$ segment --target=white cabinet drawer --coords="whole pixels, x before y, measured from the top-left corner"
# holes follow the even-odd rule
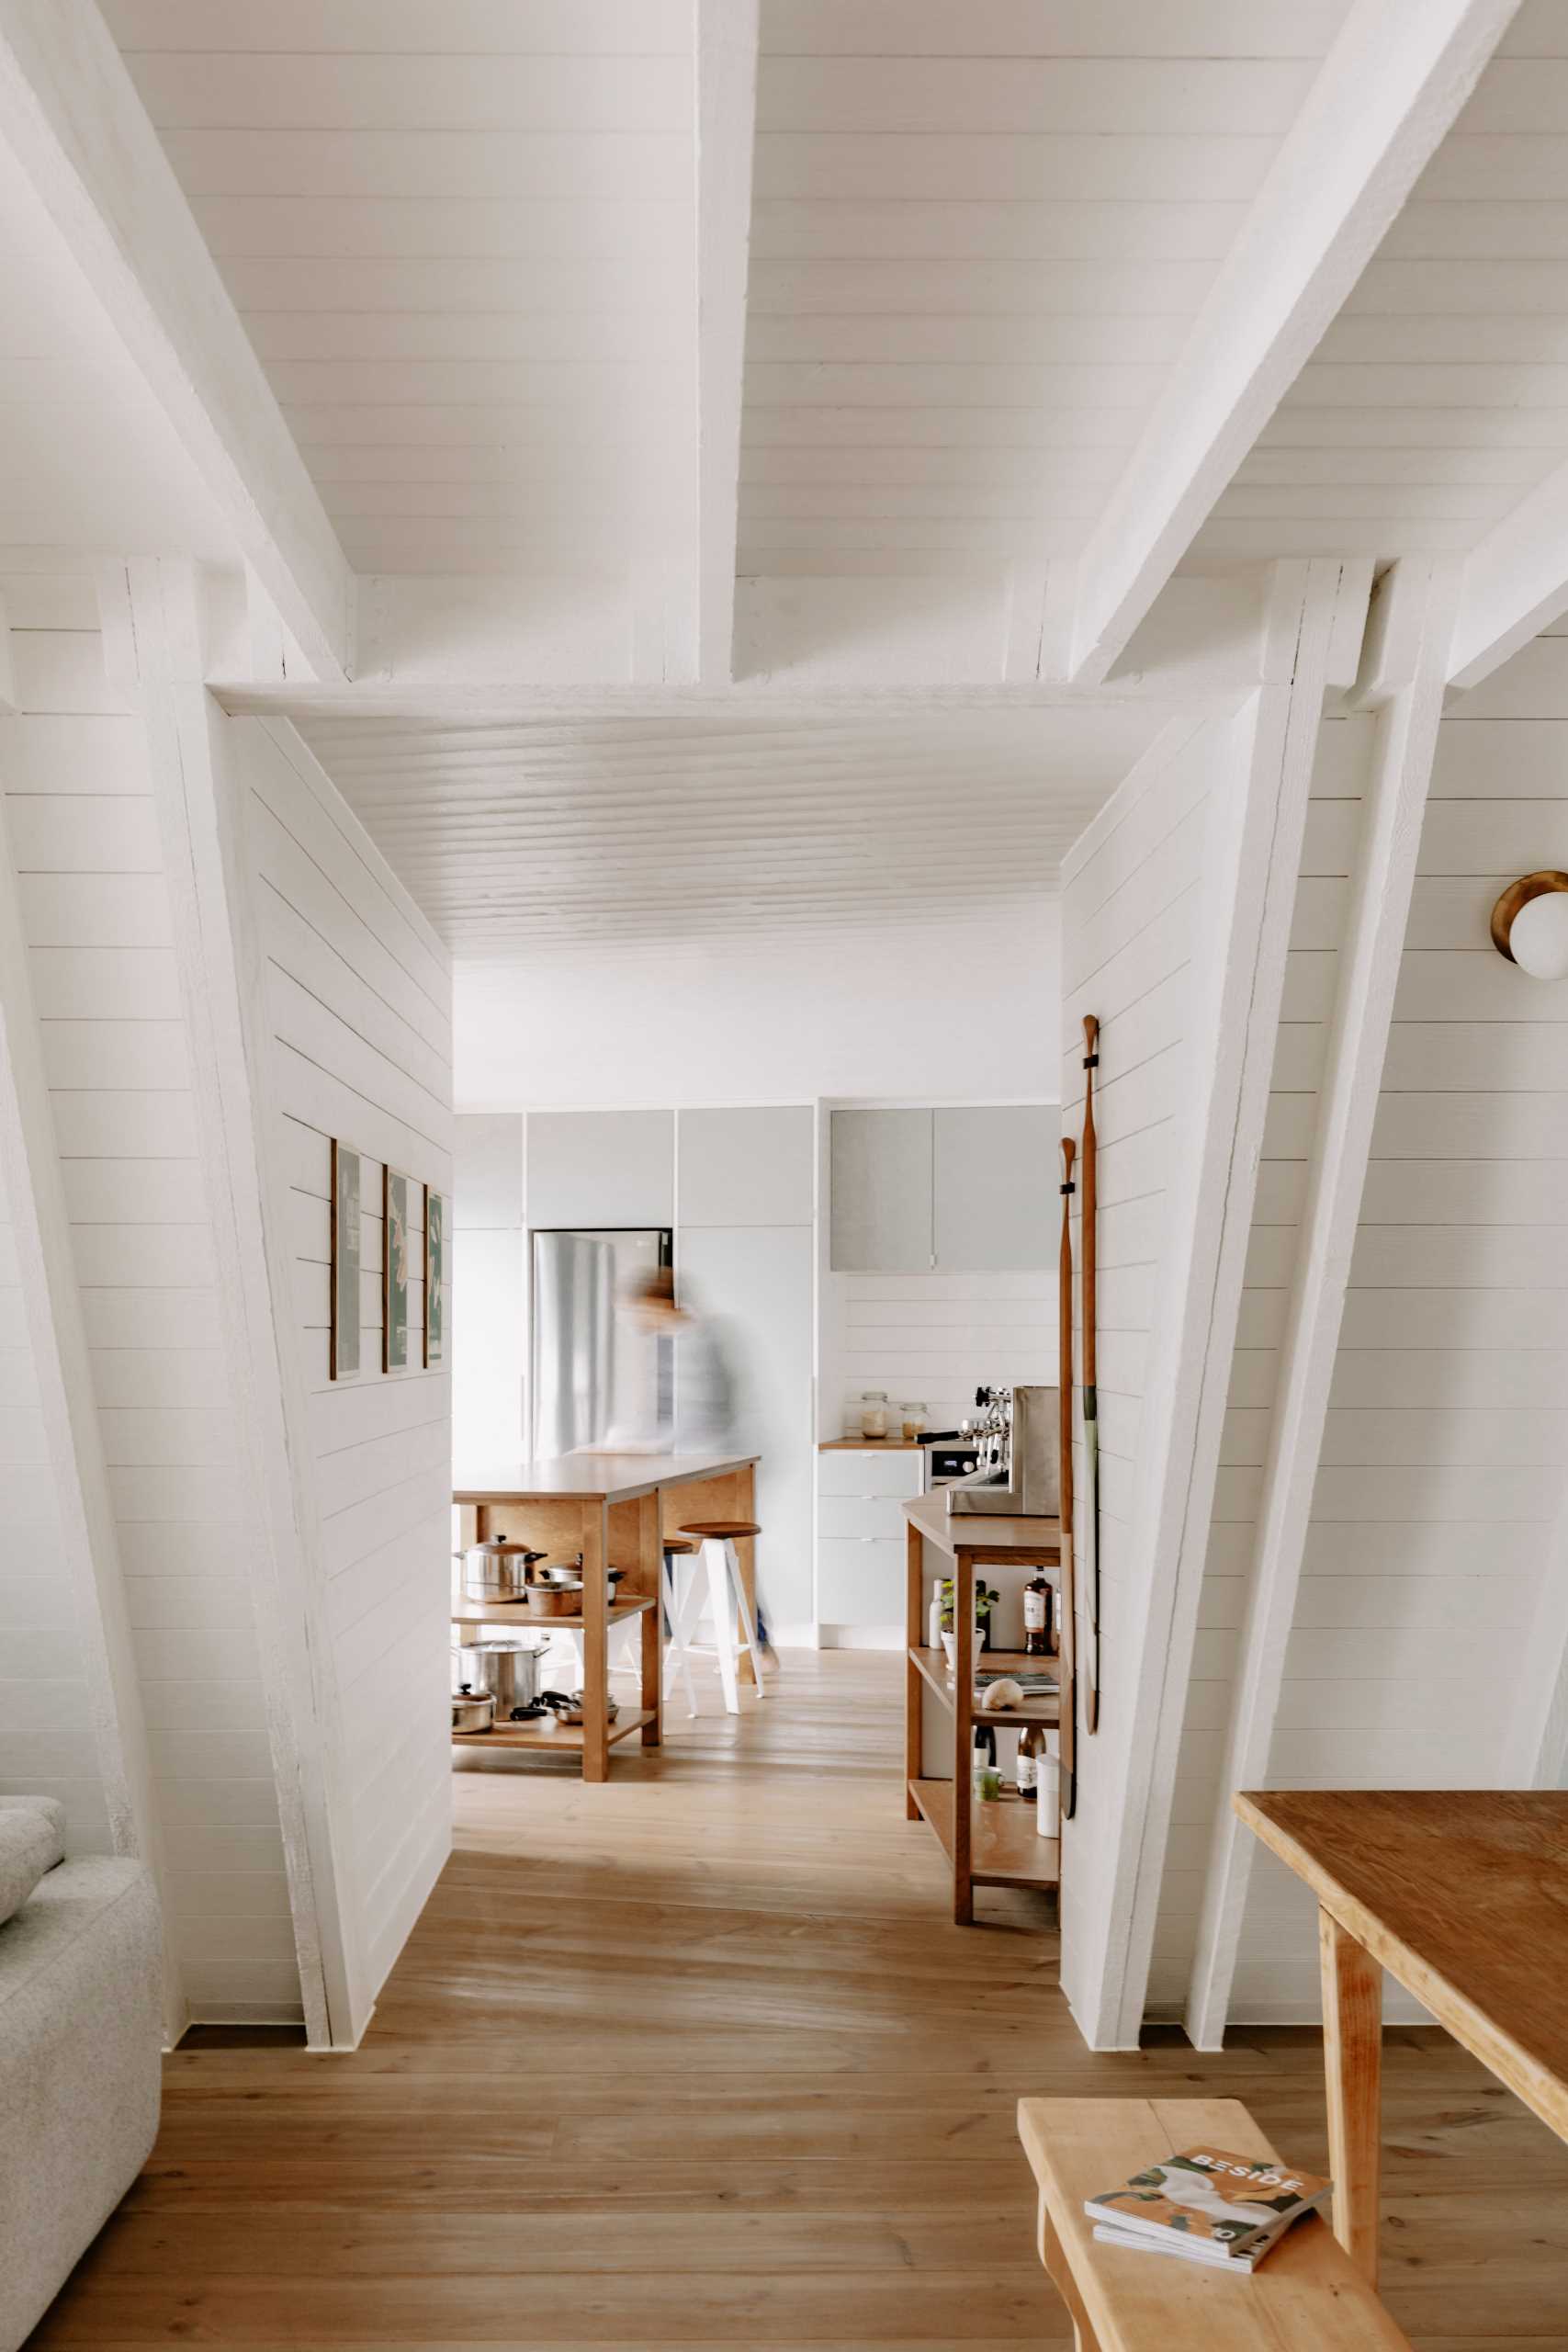
[[[819,1541],[818,1563],[818,1616],[822,1623],[837,1625],[902,1625],[905,1614],[905,1547],[901,1540],[878,1539],[861,1541],[827,1538]]]
[[[917,1497],[922,1490],[924,1455],[919,1450],[863,1451],[857,1449],[819,1453],[818,1460],[818,1494],[824,1497],[875,1496]]]
[[[818,1532],[821,1537],[840,1539],[880,1538],[903,1542],[906,1526],[903,1502],[896,1497],[821,1497],[818,1503]]]

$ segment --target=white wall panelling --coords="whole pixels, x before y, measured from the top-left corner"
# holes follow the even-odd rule
[[[1374,722],[1353,718],[1325,729],[1315,784],[1352,793],[1361,784],[1362,802],[1315,797],[1303,867],[1346,868],[1348,910],[1332,1019],[1324,1028],[1281,1024],[1273,1073],[1274,1089],[1315,1094],[1316,1127],[1292,1269],[1288,1264],[1289,1227],[1254,1224],[1248,1271],[1258,1283],[1290,1284],[1271,1413],[1233,1406],[1227,1463],[1234,1471],[1261,1459],[1263,1474],[1240,1655],[1219,1785],[1187,2028],[1200,2048],[1222,2042],[1256,1842],[1233,1815],[1230,1792],[1265,1784],[1282,1690],[1317,1466],[1324,1458],[1330,1388],[1404,935],[1437,740],[1458,581],[1453,567],[1414,559],[1384,577],[1378,594],[1376,639],[1404,641],[1413,654],[1408,675],[1393,684]],[[1408,624],[1393,616],[1395,599],[1416,607]],[[1194,1682],[1188,1718],[1203,1717]],[[1238,1479],[1231,1478],[1226,1507],[1235,1508]]]
[[[209,1188],[197,1140],[197,1102],[145,722],[107,677],[97,628],[30,631],[17,669],[23,684],[22,757],[6,780],[7,810],[25,810],[17,883],[70,1234],[77,1300],[51,1301],[61,1346],[81,1317],[130,1644],[134,1652],[169,1889],[170,1944],[187,2014],[197,2018],[298,2017],[301,2000],[253,1603],[250,1516],[241,1489],[230,1363],[223,1346]],[[235,1938],[236,1877],[258,1922],[254,1937]],[[106,808],[130,812],[134,824],[102,823]],[[112,1554],[95,1544],[100,1577]]]
[[[1065,875],[1065,1110],[1072,1128],[1082,1099],[1082,1013],[1102,1021],[1097,1125],[1101,1145],[1101,1693],[1100,1734],[1080,1745],[1078,1807],[1064,1873],[1064,1984],[1081,2029],[1094,2046],[1135,2045],[1160,1877],[1236,1315],[1311,770],[1342,586],[1339,566],[1280,567],[1273,585],[1265,684],[1237,718],[1181,729],[1135,771],[1077,849]]]
[[[449,974],[445,952],[290,728],[231,721],[235,786],[261,988],[251,999],[253,1054],[265,1054],[265,1124],[260,1139],[289,1289],[278,1340],[292,1354],[292,1446],[308,1485],[300,1510],[312,1609],[325,1635],[316,1690],[336,1751],[333,1853],[359,1972],[352,2026],[358,2030],[450,1848],[449,1748],[446,1711],[449,1606],[451,1371],[420,1364],[423,1279],[410,1281],[411,1368],[387,1376],[379,1373],[381,1225],[376,1209],[384,1163],[413,1179],[410,1224],[418,1251],[426,1184],[452,1196]],[[362,1152],[363,1365],[358,1380],[333,1384],[327,1375],[330,1144],[334,1136]]]
[[[7,1536],[0,1561],[0,1792],[51,1796],[65,1806],[67,1853],[113,1852],[139,1856],[154,1871],[165,1903],[171,1896],[99,1415],[73,1261],[70,1220],[56,1148],[6,808],[7,788],[26,772],[27,717],[0,718],[0,1520]],[[165,1946],[164,2014],[166,2038],[176,2040],[187,2018],[183,1967],[175,1951]]]
[[[1278,1703],[1263,1710],[1246,1770],[1277,1784],[1402,1786],[1553,1784],[1560,1777],[1563,1621],[1565,1364],[1556,1267],[1562,1219],[1562,985],[1529,981],[1492,950],[1486,926],[1493,899],[1517,870],[1568,853],[1561,751],[1568,639],[1539,639],[1442,718],[1419,836],[1381,1078],[1371,1109],[1370,1153],[1349,1259],[1333,1261],[1345,1295],[1319,1446],[1304,1441],[1313,1480],[1300,1565],[1277,1663]],[[1167,1871],[1151,1993],[1161,2008],[1185,2000],[1212,1830],[1237,1765],[1224,1763],[1235,1642],[1266,1495],[1271,1398],[1286,1396],[1286,1286],[1294,1282],[1302,1187],[1322,1110],[1308,1095],[1299,1116],[1273,1119],[1264,1187],[1286,1229],[1256,1244],[1204,1592],[1209,1682],[1194,1688],[1181,1767],[1201,1838]],[[1266,1857],[1256,1858],[1237,1921],[1228,2014],[1247,2022],[1316,2018],[1314,1917]],[[1305,913],[1310,875],[1298,896],[1297,935],[1310,922],[1318,962],[1331,966],[1345,918]],[[1214,1967],[1194,1981],[1195,2026],[1216,2034],[1224,1986]],[[1314,974],[1293,1005],[1326,1023],[1335,993]]]

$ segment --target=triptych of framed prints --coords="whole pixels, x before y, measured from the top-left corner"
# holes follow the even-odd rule
[[[447,1261],[447,1206],[446,1196],[388,1166],[382,1166],[379,1210],[382,1231],[380,1369],[385,1373],[441,1366],[446,1359],[449,1272]],[[330,1377],[335,1381],[355,1378],[362,1370],[362,1271],[363,1162],[361,1154],[334,1138],[331,1149],[331,1264]],[[411,1291],[420,1282],[423,1302],[414,1330],[410,1329]]]

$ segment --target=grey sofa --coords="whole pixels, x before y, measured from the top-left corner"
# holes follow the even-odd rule
[[[63,1860],[63,1808],[48,1799],[0,1797],[0,2352],[16,2352],[135,2177],[152,2145],[158,2122],[163,2030],[161,1923],[152,1874],[137,1861],[102,1858]]]

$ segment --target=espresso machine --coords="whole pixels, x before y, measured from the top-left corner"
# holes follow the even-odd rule
[[[1010,1389],[983,1387],[976,1391],[976,1419],[962,1433],[977,1446],[976,1468],[970,1475],[949,1484],[945,1489],[949,1515],[1055,1517],[1059,1512],[1059,1389],[1032,1384]]]

